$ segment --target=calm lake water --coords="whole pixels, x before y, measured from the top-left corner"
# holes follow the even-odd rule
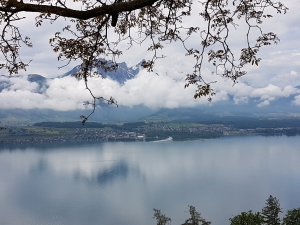
[[[166,142],[100,143],[94,144],[88,143],[73,145],[49,145],[19,148],[15,147],[10,148],[0,147],[0,225],[7,225],[57,225],[92,225],[96,224],[105,225],[152,225],[156,224],[153,218],[153,208],[159,209],[168,216],[172,218],[172,224],[182,224],[188,217],[188,205],[194,205],[205,219],[212,221],[212,225],[224,225],[229,224],[229,218],[241,212],[250,210],[257,211],[261,210],[270,194],[278,198],[284,211],[300,206],[300,137],[273,137],[248,136],[244,137],[229,137],[211,140],[199,141],[176,142],[170,141]]]

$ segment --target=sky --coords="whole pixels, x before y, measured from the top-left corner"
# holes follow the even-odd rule
[[[238,83],[234,85],[231,81],[212,74],[212,68],[205,62],[202,73],[207,81],[216,81],[212,87],[217,93],[210,104],[205,97],[195,100],[193,97],[195,89],[194,85],[184,89],[185,79],[185,74],[193,69],[193,58],[186,57],[182,48],[178,43],[166,45],[161,52],[166,58],[158,60],[153,73],[141,70],[137,77],[121,85],[114,81],[107,79],[92,78],[89,82],[89,86],[96,96],[102,96],[106,98],[112,96],[117,100],[119,105],[127,106],[144,105],[154,109],[163,108],[194,107],[199,105],[216,104],[229,100],[233,96],[235,104],[246,104],[252,98],[258,99],[256,107],[269,107],[275,99],[294,96],[290,104],[300,109],[300,89],[294,87],[300,85],[300,32],[299,17],[300,7],[299,0],[285,0],[284,3],[289,9],[286,15],[273,13],[274,17],[264,22],[262,26],[265,31],[272,31],[278,35],[280,39],[279,44],[263,48],[259,55],[263,59],[258,66],[246,66],[247,75],[239,79]],[[35,27],[35,14],[28,14],[27,19],[18,22],[22,32],[30,37],[33,43],[33,49],[21,48],[21,56],[24,61],[32,60],[27,71],[20,71],[20,75],[39,74],[48,78],[55,78],[48,81],[48,88],[42,93],[37,93],[38,85],[27,81],[25,77],[13,77],[9,79],[5,77],[0,77],[0,82],[13,82],[13,85],[0,92],[0,108],[5,109],[21,108],[26,109],[52,109],[64,111],[84,108],[83,103],[91,98],[82,81],[71,77],[57,78],[70,70],[81,62],[72,62],[68,66],[58,69],[65,62],[59,62],[49,43],[49,38],[53,37],[54,33],[62,29],[63,22],[51,24],[46,22],[40,27]],[[147,45],[136,46],[128,50],[125,42],[120,46],[124,53],[116,61],[121,62],[126,62],[129,67],[137,64],[143,59],[150,59],[152,55],[146,51]],[[233,30],[229,41],[232,50],[237,52],[245,45],[245,28],[241,25],[237,30]],[[189,40],[189,46],[199,46],[199,37],[195,36]],[[197,19],[194,14],[183,23],[191,26]],[[1,74],[6,75],[7,71],[1,70]],[[111,33],[112,42],[116,37]],[[195,5],[195,9],[200,6]]]

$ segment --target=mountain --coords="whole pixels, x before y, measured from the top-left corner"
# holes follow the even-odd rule
[[[102,68],[92,68],[94,69],[100,74],[102,74],[103,78],[109,78],[113,80],[118,82],[120,84],[124,84],[126,80],[132,79],[139,73],[141,64],[144,60],[143,59],[140,63],[132,67],[128,67],[126,63],[124,62],[120,63],[116,63],[118,64],[118,68],[117,70],[109,71],[105,72]],[[80,70],[80,66],[76,66],[71,70],[63,75],[62,77],[69,76],[71,76],[75,74]],[[108,63],[112,63],[112,61],[108,61]],[[98,59],[101,60],[105,60],[103,59]]]
[[[65,112],[48,109],[31,109],[27,110],[23,109],[0,109],[0,121],[21,124],[30,124],[35,122],[50,121],[76,121],[80,120],[79,115],[89,115],[92,110],[74,110]],[[141,117],[148,116],[155,111],[141,105],[131,107],[121,106],[117,107],[101,102],[99,102],[100,109],[93,114],[90,119],[91,121],[104,122],[126,121],[137,120]],[[38,74],[30,74],[26,76],[15,75],[13,76],[0,75],[0,92],[5,90],[10,91],[11,89],[15,90],[14,85],[22,85],[22,81],[26,80],[35,85],[36,87],[33,93],[45,94],[49,87],[48,82],[53,78],[46,78]],[[124,84],[126,80],[133,79],[139,72],[141,63],[138,64],[132,67],[128,67],[126,63],[123,62],[118,64],[119,68],[115,71],[110,71],[106,73],[100,68],[96,68],[100,74],[101,72],[104,78],[112,79],[120,84]],[[79,67],[78,65],[68,72],[60,77],[71,76],[78,71]]]
[[[223,101],[216,102],[212,101],[209,105],[202,105],[192,108],[164,109],[153,110],[141,104],[131,107],[121,106],[118,108],[113,105],[109,105],[104,102],[99,102],[99,109],[90,117],[90,121],[103,122],[129,121],[142,119],[143,120],[182,120],[193,121],[196,117],[198,122],[216,119],[223,116],[248,116],[263,115],[267,116],[273,113],[280,114],[284,116],[292,113],[300,115],[300,107],[292,104],[297,94],[293,94],[288,97],[277,97],[265,103],[269,106],[261,107],[257,106],[263,102],[260,98],[250,98],[244,103],[235,104],[234,96],[228,95],[228,99]],[[11,104],[8,99],[11,94],[16,94],[20,89],[25,90],[24,95],[16,95],[18,99],[27,101],[26,96],[32,96],[31,104],[34,104],[34,98],[44,98],[47,93],[50,84],[51,78],[46,78],[38,74],[30,74],[26,76],[21,76],[17,75],[11,76],[0,75],[0,97],[2,92],[6,94],[1,96],[6,96],[6,103]],[[0,121],[7,122],[14,122],[26,124],[45,121],[78,121],[80,115],[89,115],[92,110],[74,110],[65,112],[48,109],[32,109],[28,110],[22,109],[1,109],[1,98],[0,100]],[[141,67],[141,62],[135,66],[131,67],[123,62],[118,64],[118,69],[115,71],[104,72],[102,68],[92,68],[103,75],[104,79],[111,79],[122,85],[128,80],[135,78],[139,72]],[[78,65],[71,70],[58,78],[74,75],[79,69]],[[56,94],[58,101],[60,98],[59,93],[55,92],[55,88],[52,87],[51,92]],[[44,99],[50,100],[48,96]],[[300,89],[300,85],[295,87]],[[26,91],[30,89],[32,92]]]
[[[106,72],[101,68],[95,68],[98,72],[98,73],[102,74],[104,79],[111,79],[118,82],[120,84],[124,84],[126,80],[132,79],[139,73],[141,64],[142,64],[143,60],[140,63],[134,66],[130,67],[129,68],[125,62],[119,63],[118,64],[118,69],[116,70]],[[25,79],[32,83],[34,83],[38,84],[38,89],[37,87],[36,93],[43,93],[49,86],[47,85],[47,81],[52,79],[54,78],[46,78],[41,75],[37,74],[30,74],[26,76],[15,75],[13,76],[0,75],[0,92],[11,87],[14,83],[14,79],[17,78]],[[80,66],[77,66],[72,69],[63,75],[58,77],[59,78],[60,78],[73,75],[79,71]]]
[[[38,90],[37,88],[36,93],[44,93],[47,89],[50,86],[47,83],[47,78],[44,77],[40,75],[36,74],[29,74],[27,78],[28,81],[30,82],[34,82],[38,84]]]

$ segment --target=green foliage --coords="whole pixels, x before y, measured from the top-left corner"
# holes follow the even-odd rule
[[[138,128],[147,124],[144,122],[131,122],[129,123],[124,123],[121,127],[121,128],[126,129],[131,129]]]
[[[300,208],[289,210],[287,212],[284,218],[283,219],[282,225],[300,225]]]
[[[266,205],[262,210],[262,214],[264,218],[264,221],[266,225],[280,225],[280,222],[279,213],[284,211],[280,208],[279,200],[271,195],[270,196],[266,201]]]
[[[247,212],[243,212],[238,215],[234,217],[229,219],[231,221],[230,225],[263,225],[264,221],[264,219],[262,215],[259,212],[253,213],[251,210]]]
[[[250,209],[248,212],[242,212],[234,217],[229,219],[230,221],[230,225],[300,225],[300,208],[296,208],[288,211],[283,219],[282,223],[280,222],[279,213],[284,211],[280,207],[279,200],[271,195],[266,201],[266,206],[262,209],[262,213],[258,212],[253,213]],[[193,206],[189,206],[190,218],[185,221],[182,225],[210,225],[211,223],[202,218],[200,213],[195,210],[197,209]],[[161,214],[160,210],[154,209],[154,217],[157,221],[157,225],[166,225],[171,223],[171,219],[167,217],[163,214]]]
[[[91,122],[87,125],[87,124],[83,127],[81,123],[82,122],[76,121],[78,122],[42,122],[36,123],[32,126],[43,127],[61,128],[103,128],[108,126],[101,123]]]

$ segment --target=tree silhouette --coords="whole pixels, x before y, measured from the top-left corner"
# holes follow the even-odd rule
[[[255,213],[254,214],[251,210],[247,212],[243,212],[236,216],[233,216],[235,217],[228,219],[231,221],[230,225],[263,225],[264,221],[263,217],[262,216],[259,212]]]
[[[270,195],[268,199],[266,201],[266,205],[262,210],[262,214],[264,218],[264,223],[267,225],[280,225],[280,222],[279,213],[284,211],[280,208],[279,200],[271,195]]]
[[[153,218],[156,219],[157,223],[157,225],[167,225],[171,223],[171,219],[164,214],[162,214],[160,210],[154,209],[154,214]]]
[[[195,210],[197,209],[193,206],[189,206],[189,208],[190,218],[185,221],[186,222],[181,225],[209,225],[212,223],[208,221],[206,221],[206,220],[202,218],[200,213]]]
[[[300,208],[295,208],[297,209],[288,210],[284,218],[283,219],[282,225],[300,225]]]
[[[291,210],[288,210],[284,218],[282,223],[280,223],[279,213],[284,211],[280,207],[279,200],[271,195],[266,201],[266,206],[262,209],[262,213],[258,212],[254,213],[251,210],[247,212],[243,212],[229,219],[230,221],[230,225],[289,225],[300,225],[300,208],[296,208]],[[189,206],[190,218],[185,221],[182,225],[210,225],[211,223],[202,218],[200,213],[195,210],[197,209],[193,206]],[[170,223],[171,219],[163,214],[162,215],[160,210],[154,209],[154,217],[157,221],[157,225],[165,225]]]

